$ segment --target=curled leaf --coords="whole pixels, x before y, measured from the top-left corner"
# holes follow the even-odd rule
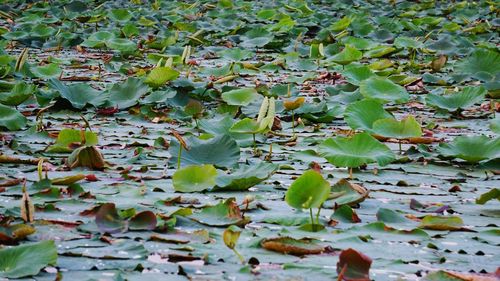
[[[339,257],[339,261],[337,264],[337,272],[339,275],[338,280],[347,281],[370,281],[369,274],[369,270],[372,262],[371,258],[351,248],[342,251]]]

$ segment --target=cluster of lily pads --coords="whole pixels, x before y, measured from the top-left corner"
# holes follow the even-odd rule
[[[499,245],[500,119],[496,115],[499,109],[500,53],[498,49],[499,7],[494,1],[459,2],[353,1],[244,1],[240,0],[200,1],[115,1],[97,2],[70,0],[36,2],[7,0],[0,5],[0,276],[5,278],[130,280],[141,279],[265,279],[302,277],[307,280],[414,280],[423,276],[427,280],[495,280]]]

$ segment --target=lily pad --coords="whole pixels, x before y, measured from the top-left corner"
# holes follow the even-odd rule
[[[460,217],[456,216],[438,216],[428,215],[423,218],[419,227],[421,228],[435,230],[458,230],[462,229],[464,224],[462,219]]]
[[[237,225],[241,225],[246,223],[246,218],[243,217],[239,208],[234,198],[230,198],[224,201],[223,201],[216,205],[204,207],[201,211],[190,216],[190,218],[200,223],[211,226],[222,226]]]
[[[264,162],[259,162],[261,163],[250,165],[243,165],[241,166],[230,174],[218,174],[216,181],[216,186],[213,190],[247,190],[252,187],[271,177],[271,175],[275,173],[279,166],[275,164]]]
[[[260,244],[263,248],[268,250],[285,254],[295,255],[300,256],[307,255],[320,254],[327,251],[327,247],[320,245],[309,239],[297,239],[289,237],[277,237],[275,238],[270,238],[262,240]]]
[[[240,157],[240,149],[236,142],[230,137],[226,135],[222,135],[207,140],[203,140],[196,138],[189,138],[187,142],[190,149],[182,152],[181,159],[181,165],[187,165],[212,164],[218,167],[232,167],[237,163]],[[177,163],[177,156],[179,148],[179,144],[176,142],[172,142],[169,151],[172,156],[169,163]]]

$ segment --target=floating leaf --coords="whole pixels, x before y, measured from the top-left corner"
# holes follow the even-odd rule
[[[277,237],[275,238],[271,238],[265,239],[261,241],[261,246],[265,249],[285,254],[297,255],[298,256],[317,254],[320,254],[328,250],[327,247],[320,245],[309,239],[297,239],[289,237]]]
[[[428,215],[423,218],[419,227],[421,228],[435,230],[458,230],[463,229],[463,221],[460,217],[456,216],[447,216],[449,217],[442,216],[438,216]]]
[[[292,207],[299,209],[319,208],[327,198],[331,188],[329,184],[321,175],[321,174],[313,170],[309,170],[304,173],[292,183],[285,196],[285,202]]]
[[[179,192],[198,192],[213,188],[215,185],[217,175],[217,171],[213,165],[206,164],[204,165],[190,165],[176,171],[172,178],[174,189]]]
[[[476,203],[482,205],[491,200],[498,199],[496,200],[500,201],[500,189],[498,188],[494,188],[489,191],[480,195],[481,196],[476,199]]]
[[[250,165],[243,165],[241,166],[230,174],[218,174],[216,181],[216,186],[214,190],[239,190],[237,191],[247,190],[252,187],[271,177],[271,175],[275,173],[279,166],[275,164],[264,162],[259,162],[261,163]]]
[[[9,278],[18,278],[37,275],[40,271],[43,268],[50,265],[54,266],[57,262],[57,250],[54,241],[43,241],[37,243],[27,244],[9,248],[0,249],[0,277]]]
[[[184,165],[212,164],[218,167],[231,167],[237,163],[240,157],[240,149],[236,142],[230,137],[226,135],[222,135],[207,140],[203,140],[195,138],[188,139],[189,149],[188,151],[183,151],[181,157],[181,163]],[[172,156],[169,163],[177,163],[177,156],[179,145],[177,142],[172,142],[170,146],[169,151]]]
[[[241,225],[246,223],[246,218],[243,217],[237,204],[234,198],[230,198],[224,201],[223,201],[216,205],[204,207],[201,212],[193,214],[190,218],[200,223],[212,226],[222,226],[237,225]]]
[[[372,163],[376,162],[382,166],[389,164],[394,160],[394,154],[388,147],[378,141],[367,133],[361,133],[349,138],[345,137],[329,138],[319,145],[319,153],[331,163],[338,167],[349,167],[353,168],[358,167],[364,164]]]

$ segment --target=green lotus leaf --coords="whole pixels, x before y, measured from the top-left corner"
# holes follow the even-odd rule
[[[98,31],[89,36],[85,41],[80,44],[85,47],[96,48],[101,48],[106,46],[106,42],[116,37],[113,33],[106,31]]]
[[[215,186],[217,174],[217,171],[214,166],[209,164],[203,165],[192,165],[184,167],[180,169],[175,172],[172,178],[173,184],[174,189],[179,192],[198,192],[213,188]]]
[[[413,116],[410,115],[399,121],[392,118],[381,119],[374,122],[373,125],[372,132],[378,135],[391,138],[402,139],[413,137],[420,137],[422,134],[422,130],[420,125]]]
[[[386,78],[372,77],[366,80],[365,80],[360,83],[360,92],[364,97],[378,100],[384,102],[391,102],[398,103],[405,102],[409,99],[409,95],[403,86],[398,85]]]
[[[222,57],[233,61],[241,61],[252,58],[254,56],[254,52],[247,50],[239,48],[233,48],[229,49],[226,49],[218,53],[222,56]]]
[[[359,185],[351,183],[345,179],[341,179],[331,188],[331,192],[329,196],[329,203],[332,199],[335,206],[350,205],[354,205],[359,203],[363,201],[367,198],[368,194],[369,193],[367,189]]]
[[[354,61],[357,61],[361,59],[363,55],[363,53],[352,46],[347,44],[343,50],[339,53],[330,58],[330,60],[334,62],[342,65],[346,65]]]
[[[93,88],[87,84],[83,83],[79,83],[68,85],[62,84],[59,80],[55,79],[51,79],[48,83],[49,87],[59,92],[61,97],[65,99],[70,102],[73,107],[77,109],[82,109],[89,104],[96,106],[102,102],[104,97],[101,93]]]
[[[500,116],[497,115],[496,118],[492,119],[490,123],[490,127],[491,131],[497,134],[500,134]]]
[[[236,142],[230,137],[226,135],[222,135],[206,140],[201,140],[197,138],[190,138],[186,140],[189,147],[187,151],[183,150],[181,156],[181,165],[187,165],[212,164],[218,167],[231,167],[235,165],[240,158],[240,149]],[[179,148],[179,144],[176,142],[172,142],[169,151],[172,156],[169,162],[172,164],[177,163],[177,157]]]
[[[310,239],[302,238],[304,239],[297,239],[290,237],[280,237],[263,239],[260,244],[264,249],[285,254],[301,256],[305,255],[320,254],[326,251],[328,249],[324,246],[319,244],[315,241]]]
[[[375,100],[367,99],[359,101],[349,104],[346,108],[344,112],[344,116],[345,120],[349,126],[353,129],[360,129],[370,131],[373,127],[374,122],[378,120],[383,119],[393,118],[391,114],[383,109],[383,105],[379,102]]]
[[[393,152],[388,147],[377,140],[367,133],[359,133],[350,138],[346,137],[339,137],[327,139],[319,145],[319,153],[331,163],[338,167],[347,167],[354,168],[362,165],[376,162],[382,166],[389,164],[395,159]]]
[[[235,202],[235,198],[229,198],[223,201],[222,201],[216,205],[204,207],[201,211],[190,216],[190,218],[200,223],[211,226],[223,226],[238,225],[243,224],[248,220],[243,217],[237,203]]]
[[[484,100],[487,91],[483,86],[476,87],[471,86],[467,87],[464,87],[461,92],[445,95],[428,94],[426,97],[426,103],[439,108],[445,109],[451,112],[454,112],[460,109],[465,109]]]
[[[153,88],[158,88],[164,85],[169,81],[177,79],[180,73],[177,71],[169,67],[156,67],[149,73],[144,82]]]
[[[0,249],[0,277],[9,278],[18,278],[37,275],[40,271],[43,268],[50,265],[55,266],[57,262],[57,250],[54,241],[50,240],[33,243],[7,248]]]
[[[129,11],[128,9],[112,9],[108,14],[109,17],[114,20],[120,22],[126,22],[132,19],[132,15]]]
[[[292,183],[285,196],[285,200],[287,204],[294,208],[299,209],[319,208],[328,197],[331,189],[330,185],[322,176],[319,172],[313,170],[309,170],[305,172]]]
[[[370,58],[377,58],[385,56],[397,50],[396,49],[395,47],[389,46],[379,45],[381,46],[377,46],[369,50],[364,53],[364,56]]]
[[[229,105],[245,106],[256,100],[259,96],[258,92],[253,88],[245,88],[241,89],[237,89],[222,93],[222,99]]]
[[[120,109],[128,108],[137,104],[140,98],[146,94],[149,90],[149,87],[140,80],[136,78],[130,77],[125,82],[121,83],[114,84],[112,88],[109,91],[109,102]]]
[[[11,106],[18,106],[31,97],[36,90],[37,86],[33,84],[29,84],[25,82],[19,82],[12,88],[10,92],[6,93],[0,92],[0,103]]]
[[[246,165],[241,166],[230,174],[221,174],[217,177],[216,182],[216,186],[214,190],[247,190],[252,187],[258,184],[272,176],[275,173],[279,166],[275,164],[271,163],[263,162],[258,163],[260,164]]]
[[[255,119],[249,118],[245,118],[237,122],[230,128],[230,132],[234,133],[251,134],[256,134],[265,132],[272,124],[271,122],[275,119],[274,118],[266,117],[267,118],[263,118],[261,122],[257,122]]]
[[[47,152],[52,153],[69,153],[73,151],[75,146],[76,147],[83,145],[98,145],[98,137],[96,133],[90,131],[86,131],[82,132],[81,130],[71,129],[62,129],[59,133],[55,143],[47,148]]]
[[[107,41],[106,45],[111,49],[117,50],[118,51],[122,53],[132,53],[137,50],[137,44],[134,42],[128,39],[124,38],[113,38],[108,41]]]
[[[31,69],[31,70],[36,77],[46,79],[56,78],[60,76],[62,69],[55,63],[52,63],[41,66],[38,66]]]
[[[419,228],[434,230],[458,230],[462,229],[464,224],[462,219],[457,216],[444,216],[426,215],[422,220],[420,224]]]
[[[375,75],[368,66],[362,65],[355,65],[351,64],[347,66],[346,66],[344,71],[342,73],[348,82],[354,85],[359,85],[362,81],[367,79]]]
[[[15,131],[20,129],[24,127],[25,126],[27,122],[27,118],[18,111],[17,110],[7,106],[0,104],[0,128],[4,127],[11,131]]]
[[[482,49],[477,49],[467,58],[459,62],[455,66],[455,71],[479,80],[488,81],[492,80],[497,76],[500,71],[500,52],[494,50]]]
[[[480,195],[476,200],[476,204],[480,204],[482,205],[491,200],[496,199],[499,201],[500,201],[500,189],[498,188],[494,188],[489,191]]]
[[[483,135],[479,136],[458,136],[449,143],[440,143],[437,149],[440,154],[446,157],[452,157],[459,158],[472,163],[476,163],[485,160],[492,160],[500,157],[500,138],[495,138],[491,139],[486,136]]]

